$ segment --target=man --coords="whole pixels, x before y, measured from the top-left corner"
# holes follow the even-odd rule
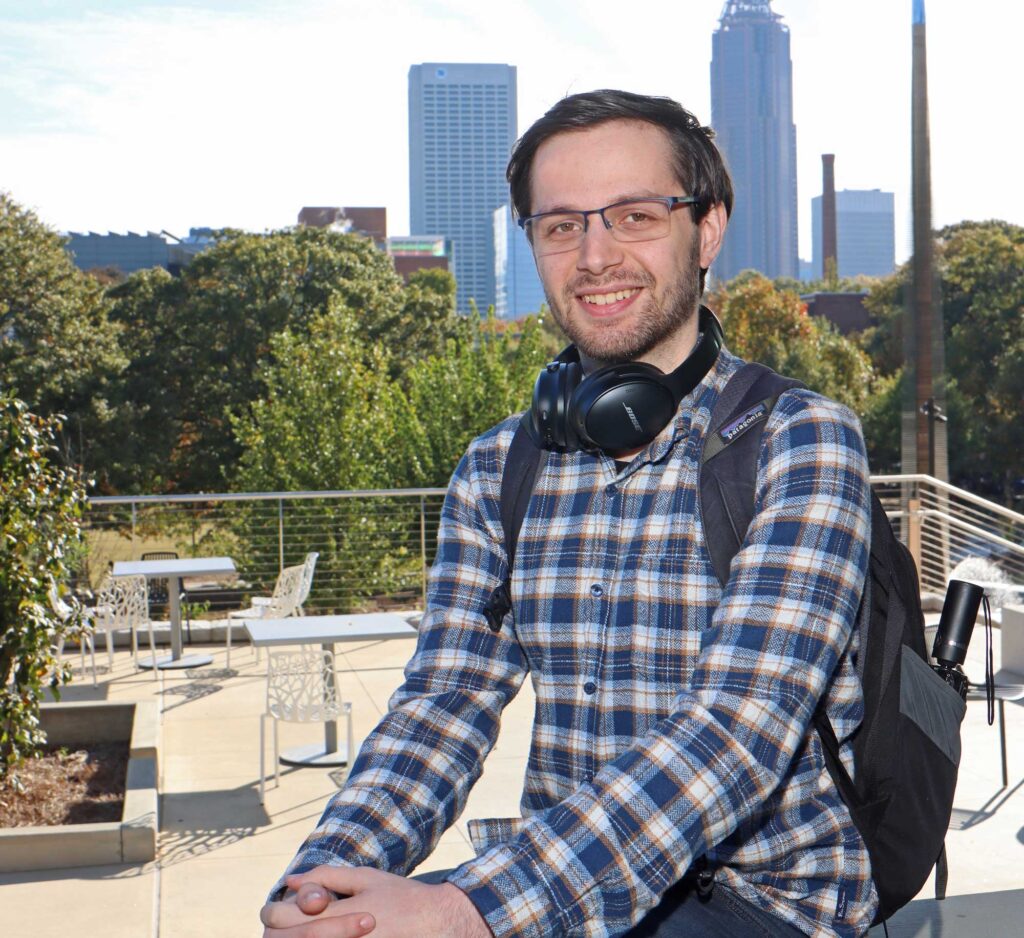
[[[861,690],[853,665],[853,626],[866,568],[868,473],[858,422],[845,408],[803,390],[782,395],[763,433],[755,514],[723,590],[713,573],[696,504],[697,458],[714,402],[741,362],[723,349],[652,442],[632,450],[552,452],[540,472],[521,532],[512,577],[513,614],[497,632],[487,627],[482,609],[508,571],[498,507],[502,468],[517,421],[512,417],[472,443],[450,483],[419,643],[389,712],[364,744],[345,789],[337,794],[291,867],[305,874],[283,881],[262,915],[267,936],[494,936],[857,935],[868,929],[875,903],[865,847],[831,781],[811,719],[820,703],[843,741],[861,720]],[[575,344],[586,375],[615,362],[638,361],[672,373],[700,342],[697,314],[704,276],[721,247],[732,199],[731,182],[708,130],[676,103],[612,90],[572,96],[557,104],[517,142],[508,171],[514,207],[529,237],[553,315]],[[520,820],[469,822],[478,856],[432,884],[407,878],[459,814],[497,733],[499,715],[529,672],[538,703]]]

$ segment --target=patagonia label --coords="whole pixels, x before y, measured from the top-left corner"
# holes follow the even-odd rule
[[[838,891],[836,907],[834,919],[837,921],[844,921],[847,914],[848,908],[848,901],[845,888],[840,887]]]
[[[743,433],[751,426],[766,417],[768,411],[767,402],[762,402],[718,431],[723,443],[730,443]]]

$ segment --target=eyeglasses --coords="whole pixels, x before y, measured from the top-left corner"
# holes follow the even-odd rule
[[[605,227],[618,242],[639,242],[659,239],[668,235],[671,224],[671,213],[675,206],[697,204],[698,198],[687,196],[683,197],[655,197],[622,201],[597,209],[582,211],[561,210],[536,214],[518,219],[518,223],[526,232],[537,255],[542,256],[572,251],[581,246],[589,224],[589,216],[599,215]]]

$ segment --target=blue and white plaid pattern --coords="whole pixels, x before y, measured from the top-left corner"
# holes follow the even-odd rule
[[[506,573],[498,503],[503,462],[516,423],[511,418],[474,442],[456,470],[444,506],[438,551],[417,648],[388,714],[364,744],[345,789],[335,796],[290,869],[300,872],[320,863],[367,865],[405,874],[422,861],[461,811],[497,734],[500,714],[528,673],[536,691],[537,711],[519,819],[470,822],[478,857],[457,869],[449,879],[468,894],[497,936],[610,936],[625,933],[703,853],[719,868],[718,879],[749,900],[813,935],[858,935],[867,930],[875,905],[866,850],[831,782],[811,720],[822,696],[837,734],[844,741],[859,723],[863,702],[854,667],[852,627],[866,571],[869,527],[868,472],[858,420],[845,408],[804,390],[784,393],[766,427],[759,460],[756,513],[723,592],[712,569],[696,504],[699,447],[715,401],[740,360],[723,351],[714,369],[684,402],[672,424],[623,472],[605,456],[552,454],[540,476],[521,532],[513,580],[514,616],[497,635],[487,628],[481,610]]]

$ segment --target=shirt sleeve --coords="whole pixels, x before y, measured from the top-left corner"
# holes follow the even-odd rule
[[[858,421],[846,408],[804,391],[783,394],[766,429],[759,459],[755,514],[701,647],[689,685],[677,696],[673,711],[560,804],[526,819],[515,837],[461,866],[449,879],[469,896],[497,936],[536,938],[567,934],[603,934],[589,923],[628,916],[635,923],[691,865],[763,806],[780,784],[806,735],[813,714],[849,644],[867,566],[869,527],[869,475]]]
[[[528,666],[508,627],[497,633],[488,628],[482,612],[489,594],[505,577],[505,557],[497,514],[497,488],[500,484],[500,466],[493,446],[476,446],[459,462],[442,507],[437,557],[431,571],[426,612],[420,624],[416,651],[406,668],[404,683],[389,701],[389,711],[361,746],[344,789],[332,797],[315,830],[311,833],[284,874],[304,872],[320,864],[368,866],[405,875],[429,855],[445,830],[457,819],[498,735],[500,713],[519,690]],[[283,895],[283,876],[271,892],[272,899]]]

